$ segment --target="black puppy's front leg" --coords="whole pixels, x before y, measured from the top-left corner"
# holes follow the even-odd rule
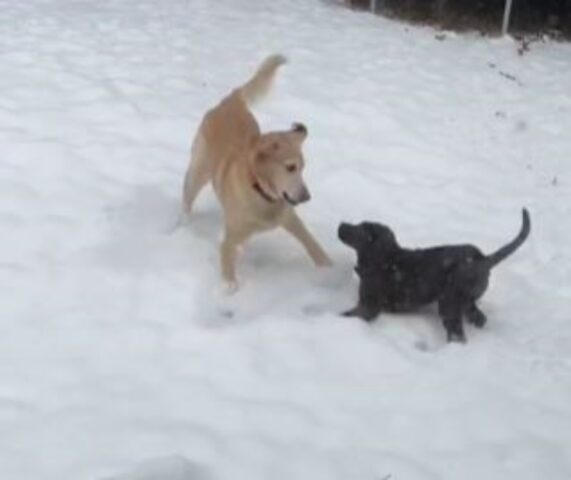
[[[466,339],[462,322],[462,304],[451,291],[441,299],[438,304],[439,314],[440,315],[447,333],[447,341],[450,342],[466,343]]]
[[[343,313],[343,316],[356,316],[367,321],[372,321],[378,316],[381,311],[378,288],[375,282],[369,282],[365,280],[361,280],[359,291],[359,302],[355,307]]]
[[[359,303],[353,308],[349,310],[342,313],[343,316],[350,317],[358,317],[369,322],[375,319],[379,314],[381,309],[373,306],[368,305]]]

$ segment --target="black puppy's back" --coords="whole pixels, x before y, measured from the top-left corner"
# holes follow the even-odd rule
[[[461,266],[465,268],[482,261],[486,258],[479,249],[471,245],[459,245],[435,247],[424,249],[399,249],[380,256],[374,268],[358,266],[356,270],[361,279],[374,284],[371,288],[375,289],[382,293],[380,297],[380,306],[382,310],[389,312],[402,312],[411,311],[428,304],[436,302],[440,296],[443,288],[449,280],[451,274]]]

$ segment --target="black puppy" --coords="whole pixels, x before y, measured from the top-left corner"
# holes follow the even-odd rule
[[[343,223],[339,226],[338,237],[343,242],[357,251],[357,265],[355,270],[360,278],[359,301],[356,307],[344,313],[345,316],[358,316],[370,322],[382,311],[391,312],[403,312],[412,311],[422,306],[436,302],[447,334],[448,341],[465,341],[462,319],[463,315],[474,326],[483,327],[487,318],[476,305],[476,301],[482,296],[487,288],[491,269],[515,251],[528,237],[530,230],[529,212],[523,208],[523,222],[521,230],[515,239],[492,254],[486,256],[477,247],[470,245],[444,246],[425,249],[406,249],[400,247],[391,229],[379,223],[365,222],[355,225]]]

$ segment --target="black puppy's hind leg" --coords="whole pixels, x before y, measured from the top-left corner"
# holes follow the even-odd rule
[[[473,301],[467,308],[465,312],[466,318],[468,322],[479,328],[481,328],[486,324],[487,320],[486,316],[477,306]]]

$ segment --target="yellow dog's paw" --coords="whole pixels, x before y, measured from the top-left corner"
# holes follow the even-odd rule
[[[239,282],[236,280],[224,280],[222,284],[222,288],[223,292],[227,295],[231,295],[236,293],[239,289]]]

